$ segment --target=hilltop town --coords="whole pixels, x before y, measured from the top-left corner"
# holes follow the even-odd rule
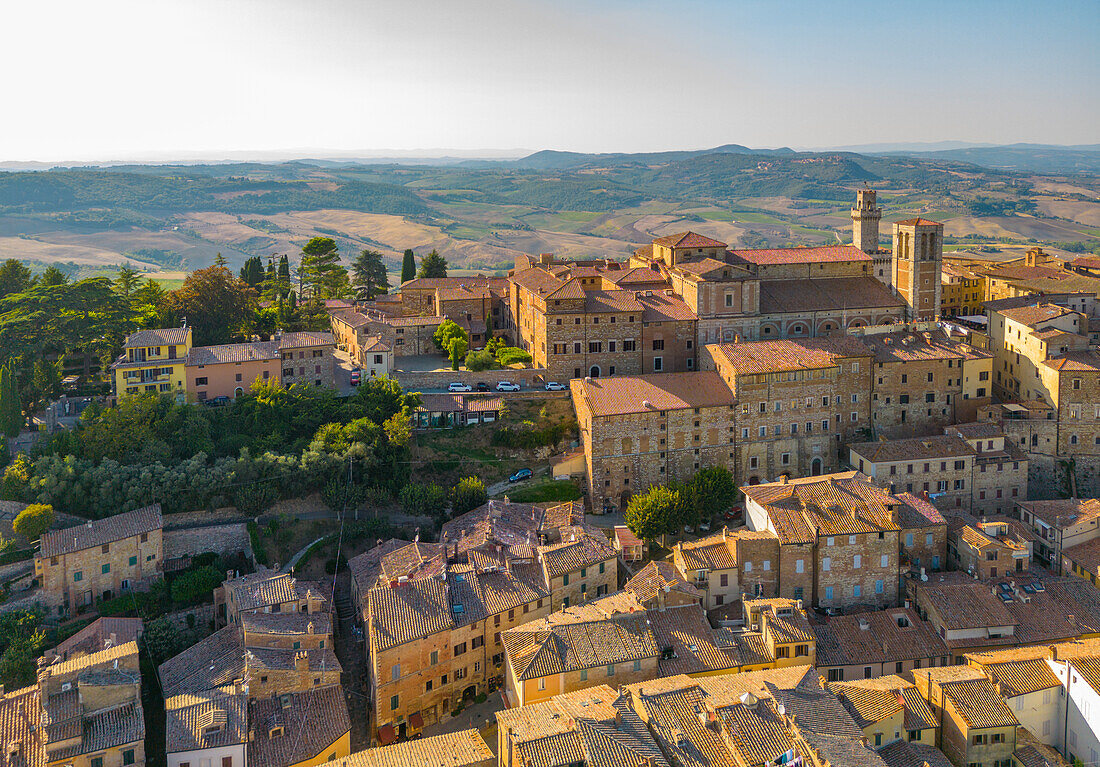
[[[743,249],[689,230],[656,238],[623,259],[520,255],[505,276],[451,275],[435,253],[391,291],[373,277],[350,285],[322,263],[337,247],[306,245],[312,277],[293,291],[273,265],[251,285],[218,266],[206,271],[260,318],[246,338],[200,314],[146,307],[112,346],[101,338],[76,352],[86,372],[20,410],[14,367],[0,372],[0,417],[12,456],[3,476],[0,728],[3,767],[312,767],[699,767],[710,766],[1034,767],[1100,763],[1100,259],[1051,255],[1036,245],[1018,260],[993,262],[944,253],[944,223],[918,216],[886,223],[876,189],[855,189],[852,244]],[[77,393],[96,374],[107,391]],[[41,297],[30,284],[11,301]]]

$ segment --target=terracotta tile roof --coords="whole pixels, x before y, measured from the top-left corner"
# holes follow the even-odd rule
[[[240,623],[244,631],[251,633],[273,634],[277,635],[306,634],[328,635],[332,630],[331,616],[327,612],[305,613],[273,613],[251,612],[240,615]]]
[[[1087,542],[1062,549],[1062,555],[1076,564],[1087,572],[1096,573],[1100,568],[1100,538],[1095,538]]]
[[[476,728],[430,737],[357,752],[329,763],[334,767],[494,767],[496,759]]]
[[[904,725],[906,729],[929,729],[937,726],[937,719],[913,683],[896,674],[876,678],[832,683],[828,686],[843,702],[856,721],[859,727],[864,728],[893,716],[904,708]]]
[[[673,547],[680,555],[684,562],[685,569],[693,570],[705,569],[714,570],[735,569],[737,565],[734,548],[737,539],[727,540],[724,531],[693,541],[682,541]]]
[[[836,246],[802,247],[767,249],[735,249],[729,250],[735,257],[749,263],[761,265],[817,263],[831,262],[872,261],[871,257],[862,250],[851,245],[836,245]]]
[[[696,321],[697,316],[680,297],[668,295],[663,292],[653,292],[652,295],[640,295],[635,299],[643,306],[642,321],[649,322]]]
[[[381,336],[368,336],[360,346],[360,350],[366,353],[387,352],[392,351],[392,347],[383,340]]]
[[[1014,321],[1031,327],[1043,322],[1074,314],[1074,310],[1052,303],[1034,303],[1030,305],[1002,309],[997,312],[1003,316]]]
[[[942,223],[918,217],[899,221],[893,223],[902,226],[938,226],[943,227]]]
[[[715,371],[700,372],[664,373],[639,376],[617,376],[608,378],[574,379],[570,382],[574,398],[584,398],[595,417],[654,411],[707,407],[733,406],[734,402],[733,394]]]
[[[660,272],[649,267],[638,267],[624,270],[618,273],[605,273],[603,276],[624,289],[631,289],[630,286],[645,286],[666,285],[666,279]]]
[[[167,697],[190,691],[208,690],[230,684],[235,680],[243,678],[245,669],[244,647],[240,626],[230,625],[219,630],[160,665],[158,673],[164,687],[164,692]]]
[[[627,699],[621,698],[608,685],[598,685],[587,689],[556,696],[550,700],[500,712],[496,715],[498,729],[513,750],[513,761],[518,764],[530,759],[531,767],[556,767],[576,763],[583,763],[597,767],[644,767],[652,757],[654,767],[667,767],[667,763],[646,727]]]
[[[230,685],[203,691],[170,696],[165,701],[166,752],[173,753],[246,744],[248,738],[247,717],[248,694],[242,689],[236,689]]]
[[[953,459],[977,456],[977,451],[967,441],[958,436],[950,435],[933,436],[903,439],[883,440],[851,444],[848,448],[859,458],[863,458],[873,463],[912,460],[941,459]]]
[[[303,599],[310,596],[323,601],[327,601],[314,583],[297,580],[293,575],[262,567],[256,572],[225,581],[223,586],[227,594],[232,593],[238,611],[258,610],[262,608]]]
[[[112,647],[138,641],[143,632],[143,621],[139,618],[126,618],[100,617],[80,631],[57,645],[52,652],[63,659],[80,654],[92,654]]]
[[[275,342],[262,342],[243,343],[201,347],[193,347],[186,356],[185,364],[189,366],[222,364],[254,361],[258,362],[275,360],[279,359],[279,352]]]
[[[899,739],[879,749],[878,753],[888,767],[954,767],[945,754],[933,746]]]
[[[453,627],[455,624],[445,582],[433,578],[422,580],[413,580],[395,587],[384,586],[371,589],[368,594],[368,609],[371,620],[370,629],[372,640],[376,650],[385,650]]]
[[[686,231],[653,239],[653,244],[671,248],[726,248],[726,243],[718,241],[690,231]]]
[[[856,338],[845,336],[751,342],[732,344],[710,345],[707,349],[719,354],[740,374],[750,374],[770,372],[829,368],[836,366],[838,359],[853,357],[869,357],[873,355],[868,347]]]
[[[479,276],[457,276],[426,278],[415,278],[406,282],[400,286],[400,291],[448,289],[464,285],[470,287],[478,287],[487,286],[499,289],[506,289],[508,283],[507,278],[499,277]]]
[[[382,560],[385,555],[409,545],[411,542],[398,539],[390,539],[379,545],[350,559],[348,563],[352,576],[355,580],[361,595],[365,596],[370,589],[379,584],[379,579],[382,574]]]
[[[964,439],[988,439],[1005,436],[1003,431],[998,424],[991,422],[974,422],[976,423],[956,424],[948,427],[948,431],[956,433]]]
[[[841,311],[859,309],[881,309],[894,314],[905,304],[884,285],[868,273],[854,277],[835,277],[823,279],[765,280],[760,283],[760,314],[785,314],[797,312]]]
[[[940,331],[913,333],[905,331],[865,336],[865,341],[875,352],[876,362],[885,363],[954,359],[973,360],[993,358],[991,353],[977,348],[951,337]]]
[[[41,538],[40,558],[63,555],[106,544],[163,528],[163,523],[160,505],[155,504],[150,506],[98,520],[91,521],[79,526],[44,533]]]
[[[407,316],[403,317],[393,317],[384,319],[383,323],[395,327],[407,327],[418,326],[431,327],[440,325],[447,318],[440,316]]]
[[[653,635],[647,625],[645,612],[590,621],[561,623],[552,622],[553,616],[533,621],[505,632],[503,636],[504,647],[517,678],[525,680],[589,668],[657,657],[660,652]]]
[[[787,716],[793,718],[803,732],[823,733],[856,741],[861,740],[864,736],[860,727],[841,701],[836,695],[828,691],[811,677],[807,677],[802,684],[792,689],[782,689],[769,683],[769,690],[773,698],[785,708]]]
[[[867,478],[856,471],[742,487],[742,491],[752,500],[764,507],[771,519],[781,543],[811,543],[818,537],[886,531],[895,531],[899,528],[889,508],[897,503],[896,499],[885,491],[871,484]]]
[[[280,351],[288,349],[333,345],[335,344],[334,334],[327,332],[299,331],[282,333],[275,341]]]
[[[622,547],[639,546],[642,542],[626,525],[619,525],[614,527],[614,536]],[[570,456],[584,453],[582,448],[565,455]]]
[[[886,767],[886,763],[872,747],[860,741],[835,736],[824,733],[807,733],[806,738],[820,757],[826,760],[828,764],[850,767]]]
[[[633,592],[641,602],[646,603],[657,599],[658,592],[666,589],[697,598],[702,598],[702,592],[684,578],[671,562],[654,561],[649,563],[630,579],[624,586],[625,591]]]
[[[275,697],[250,700],[249,705],[249,718],[251,733],[248,745],[248,763],[270,767],[287,767],[311,760],[325,761],[324,755],[335,742],[350,731],[350,721],[341,685],[328,685],[297,693],[290,693]],[[271,733],[274,727],[281,727],[281,732],[273,737]]]
[[[1091,349],[1065,352],[1062,356],[1044,361],[1042,365],[1063,372],[1095,372],[1100,371],[1100,352]]]
[[[985,676],[980,678],[966,679],[941,683],[940,687],[946,700],[950,702],[969,727],[977,728],[1005,727],[1018,725],[1018,721],[992,683]]]
[[[137,331],[126,338],[124,348],[134,348],[176,345],[183,345],[187,343],[188,329],[185,327]]]
[[[588,313],[609,313],[632,312],[643,313],[645,306],[636,298],[634,292],[621,290],[601,290],[597,291],[586,291],[584,297],[584,311]],[[560,296],[550,294],[555,298]]]
[[[658,662],[659,673],[663,676],[732,670],[736,670],[744,663],[737,646],[728,644],[717,639],[701,607],[695,603],[688,605],[668,607],[664,610],[649,610],[647,615],[656,643],[662,654]]]
[[[1022,767],[1071,767],[1070,763],[1065,760],[1055,749],[1042,743],[1026,728],[1022,726],[1016,729],[1016,749],[1013,753],[1013,763]]]
[[[938,509],[929,502],[908,492],[897,493],[896,497],[901,503],[897,510],[899,528],[906,530],[942,525],[946,525],[946,520]]]
[[[1024,648],[977,654],[970,654],[966,656],[970,663],[980,665],[991,679],[1000,685],[1001,693],[1003,697],[1013,697],[1060,686],[1060,682],[1046,662],[1049,652],[1048,648]]]
[[[49,760],[71,759],[79,755],[93,753],[136,743],[145,740],[145,726],[143,712],[140,700],[81,715],[74,720],[79,726],[82,739],[80,743],[59,749],[49,751]]]
[[[8,692],[0,699],[0,741],[5,749],[5,767],[44,767],[47,763],[44,744],[41,735],[42,707],[40,703],[38,686],[32,686]],[[18,751],[13,750],[18,745]]]
[[[548,577],[555,578],[567,573],[575,572],[579,570],[616,557],[615,549],[606,537],[599,538],[587,532],[584,528],[575,527],[570,529],[569,535],[562,535],[562,542],[547,546],[539,546],[538,552]]]
[[[669,270],[685,275],[689,279],[696,282],[701,280],[716,281],[729,279],[738,280],[752,277],[748,264],[732,264],[725,261],[708,257],[706,258],[681,261]]]
[[[935,627],[907,607],[893,607],[893,609],[852,615],[839,615],[822,624],[815,624],[812,629],[817,638],[817,666],[851,666],[946,656],[950,654],[942,639],[936,635]],[[908,623],[908,626],[898,626],[899,622]]]

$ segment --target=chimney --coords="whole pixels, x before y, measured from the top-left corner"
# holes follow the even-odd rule
[[[622,721],[622,715],[620,710],[616,709],[615,718],[615,726],[617,730],[621,729]]]
[[[513,729],[510,725],[507,730],[507,760],[506,764],[510,767],[513,763],[512,753],[513,747],[512,741]]]
[[[782,485],[786,485],[788,482],[788,476],[785,474],[781,474],[778,480],[778,483]]]

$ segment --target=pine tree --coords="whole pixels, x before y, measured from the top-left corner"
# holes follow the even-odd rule
[[[389,286],[387,271],[382,259],[382,254],[376,251],[364,249],[353,263],[352,267],[355,285],[366,294],[368,300],[372,299],[375,295],[387,293]]]
[[[429,254],[422,259],[419,271],[417,276],[421,278],[438,278],[447,276],[447,262],[434,248]]]
[[[222,267],[226,267],[228,262],[227,261],[220,252],[218,252],[214,262],[214,266]]]
[[[415,278],[416,272],[415,256],[412,249],[406,249],[403,255],[402,268],[400,280],[402,284]]]

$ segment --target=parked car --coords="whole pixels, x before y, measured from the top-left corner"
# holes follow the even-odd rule
[[[230,397],[224,395],[216,397],[204,401],[204,404],[211,407],[220,407],[229,405],[231,401]]]
[[[553,381],[548,381],[545,385],[545,391],[564,391],[567,387],[559,382]]]
[[[691,526],[684,526],[683,528],[683,532],[687,534],[693,534],[695,529]]]
[[[491,391],[490,385],[486,382],[477,382],[475,389],[478,392],[487,392]]]
[[[468,384],[460,382],[451,382],[448,387],[448,392],[472,392],[472,387]]]
[[[743,518],[744,508],[740,505],[736,505],[725,512],[725,519],[729,521],[739,520]]]
[[[352,370],[350,376],[350,384],[353,386],[358,386],[361,381],[361,370],[357,368]]]
[[[532,477],[534,472],[529,468],[522,468],[513,474],[508,479],[509,483],[515,483]]]
[[[521,386],[517,383],[506,381],[499,381],[495,387],[498,392],[516,392],[521,390]]]
[[[701,522],[698,526],[698,530],[701,532],[709,532],[711,529],[711,524],[708,522]]]

